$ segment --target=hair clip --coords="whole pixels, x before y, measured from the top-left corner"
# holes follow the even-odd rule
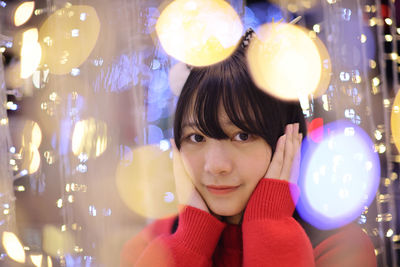
[[[250,42],[255,35],[256,35],[254,30],[252,28],[248,28],[245,33],[243,37],[242,36],[241,46],[242,48],[246,48],[250,43]],[[293,20],[288,23],[290,24],[295,24],[299,21],[301,20],[302,16],[297,16],[297,17],[293,19]],[[283,22],[283,18],[277,22],[278,23],[279,23]],[[273,18],[272,23],[275,23]]]
[[[241,46],[242,48],[246,48],[249,44],[252,38],[254,37],[255,33],[253,29],[252,28],[248,28],[245,33],[243,37],[242,36]]]

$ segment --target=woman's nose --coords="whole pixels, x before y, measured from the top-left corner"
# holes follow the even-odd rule
[[[213,175],[224,175],[228,174],[232,171],[233,163],[228,149],[224,143],[223,145],[223,141],[217,141],[208,145],[207,150],[205,154],[205,166],[204,164],[205,171]]]

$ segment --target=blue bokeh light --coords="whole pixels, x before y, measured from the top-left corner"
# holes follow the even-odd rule
[[[380,163],[378,155],[374,150],[374,144],[366,133],[359,126],[347,121],[338,121],[323,126],[328,133],[321,143],[317,143],[305,139],[302,145],[302,160],[298,184],[301,190],[302,194],[297,205],[297,209],[302,218],[319,229],[333,229],[344,225],[356,219],[363,211],[365,207],[370,205],[375,196],[379,184],[380,174]]]

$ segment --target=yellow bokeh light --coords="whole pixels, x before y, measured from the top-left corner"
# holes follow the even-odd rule
[[[390,26],[390,24],[391,26],[393,22],[392,19],[388,18],[384,18],[386,19],[384,20],[386,24]]]
[[[4,249],[5,247],[6,252],[11,259],[17,262],[21,263],[25,263],[25,252],[23,247],[17,236],[14,233],[10,232],[4,231],[2,235],[2,242]]]
[[[58,257],[65,254],[73,251],[74,241],[73,237],[70,232],[60,230],[54,226],[50,225],[45,225],[43,229],[43,250],[50,255],[54,257]]]
[[[133,150],[133,159],[131,162],[121,161],[117,169],[116,176],[116,182],[119,194],[121,198],[128,207],[135,212],[140,215],[147,218],[160,218],[172,215],[177,213],[177,200],[175,190],[175,185],[173,173],[172,161],[170,157],[170,151],[163,151],[157,146],[150,145],[137,148]]]
[[[89,119],[78,121],[75,125],[72,137],[72,152],[77,156],[81,154],[81,153],[85,154],[90,158],[97,157],[101,155],[106,150],[107,146],[108,139],[107,130],[107,123],[97,120],[93,118],[89,118]]]
[[[30,255],[31,260],[33,264],[37,267],[41,267],[42,265],[42,263],[43,255],[39,254],[40,255]]]
[[[94,48],[98,38],[100,30],[100,22],[95,9],[93,7],[84,5],[68,5],[67,7],[57,10],[51,15],[47,19],[40,28],[39,35],[39,39],[43,49],[43,58],[42,63],[47,64],[51,73],[56,74],[66,74],[70,72],[72,68],[77,68],[86,60]]]
[[[179,60],[190,65],[197,66],[204,66],[214,64],[227,58],[235,50],[243,31],[243,26],[239,17],[235,11],[226,1],[220,0],[176,0],[169,4],[162,12],[156,24],[156,31],[160,41],[166,53]]]
[[[20,153],[20,154],[22,158],[22,163],[20,167],[21,170],[25,170],[30,174],[37,172],[40,166],[41,159],[40,158],[40,154],[37,147],[31,143],[29,143],[21,148]]]
[[[32,75],[39,65],[41,60],[42,52],[41,46],[38,42],[38,29],[34,28],[25,31],[22,36],[21,58],[21,68],[20,77],[24,79]]]
[[[400,90],[397,94],[393,103],[391,115],[391,127],[393,139],[396,146],[399,152],[400,152],[400,94]]]
[[[52,267],[53,265],[52,261],[50,256],[47,256],[47,265],[48,267]]]
[[[28,120],[25,124],[23,131],[22,140],[22,146],[27,145],[30,143],[31,143],[38,148],[39,148],[40,145],[42,140],[42,132],[39,126],[36,122]]]
[[[306,10],[314,7],[319,1],[315,0],[283,0],[271,0],[271,2],[282,7],[282,8],[286,9],[291,12],[294,13],[301,11],[305,11]]]
[[[34,10],[35,5],[34,1],[27,1],[29,2],[24,2],[18,6],[14,14],[14,25],[17,26],[17,27],[22,25],[28,21],[32,15]]]
[[[331,62],[330,57],[326,48],[320,39],[315,35],[309,35],[310,31],[295,25],[283,23],[272,23],[262,25],[258,31],[258,36],[251,41],[248,50],[247,57],[251,74],[256,84],[268,93],[282,99],[289,100],[296,100],[307,95],[312,94],[317,97],[322,95],[326,90],[329,84],[331,75]]]

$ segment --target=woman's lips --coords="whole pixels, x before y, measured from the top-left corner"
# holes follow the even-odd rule
[[[211,185],[207,185],[206,187],[208,191],[214,194],[220,195],[223,194],[227,194],[232,192],[236,190],[239,186],[227,186],[223,185],[221,186]]]

